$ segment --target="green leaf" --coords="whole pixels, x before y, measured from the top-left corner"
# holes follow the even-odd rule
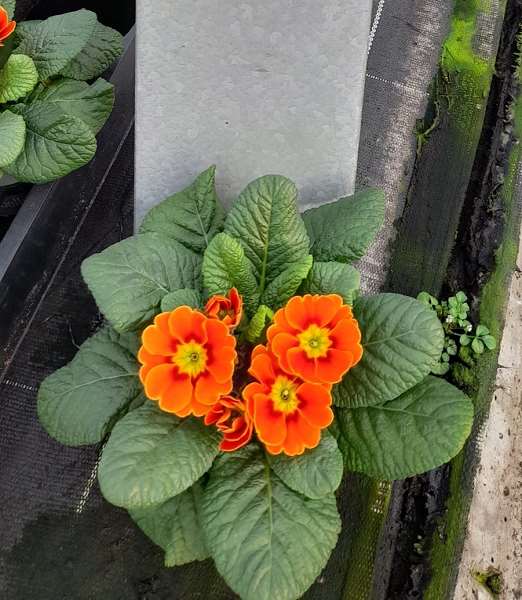
[[[459,339],[460,343],[464,346],[468,346],[471,342],[471,337],[465,334],[462,334]]]
[[[16,0],[2,0],[1,4],[0,5],[3,6],[6,10],[8,14],[9,19],[12,20],[14,16],[16,5]]]
[[[99,79],[90,85],[86,83],[69,79],[60,79],[46,86],[41,85],[31,98],[31,102],[37,101],[60,108],[63,113],[77,117],[87,124],[93,133],[97,134],[103,126],[111,113],[114,103],[114,86],[103,79]]]
[[[100,488],[105,498],[114,505],[129,509],[146,508],[162,503],[186,490],[209,469],[218,452],[219,436],[215,428],[206,427],[201,419],[190,418],[180,419],[174,415],[160,410],[153,401],[149,401],[143,406],[131,412],[117,423],[103,451],[98,473]]]
[[[28,95],[34,88],[38,81],[38,74],[34,62],[29,56],[12,54],[7,60],[0,72],[0,103],[5,103],[15,101]]]
[[[263,336],[266,326],[272,321],[274,314],[270,308],[264,305],[260,305],[248,325],[245,336],[248,341],[255,344]]]
[[[482,341],[489,350],[492,350],[496,348],[496,339],[491,335],[485,335],[482,339]]]
[[[476,335],[480,337],[484,336],[489,334],[489,329],[485,326],[481,324],[479,324],[476,329]]]
[[[484,345],[481,339],[477,338],[474,338],[471,343],[471,347],[473,351],[477,354],[482,354],[484,351]]]
[[[305,451],[302,455],[293,457],[282,454],[273,456],[267,455],[271,467],[277,476],[290,488],[310,498],[319,499],[336,491],[341,482],[343,474],[343,458],[335,439],[328,431],[324,429],[319,445],[315,449]]]
[[[62,76],[85,81],[94,79],[104,73],[122,53],[123,49],[123,37],[119,32],[98,22],[97,22],[88,41],[81,51],[71,60],[67,64],[60,72]]]
[[[38,71],[40,80],[44,81],[56,75],[85,48],[94,32],[97,25],[97,19],[95,13],[84,9],[51,17],[18,33],[21,41],[14,53],[27,55],[32,58]]]
[[[301,264],[309,253],[309,240],[302,219],[297,210],[297,190],[293,182],[281,176],[270,175],[259,178],[248,185],[231,208],[225,222],[225,231],[241,243],[247,257],[254,267],[254,272],[259,284],[259,293],[262,297],[266,287],[294,263]]]
[[[224,213],[215,190],[215,166],[212,166],[198,176],[190,186],[168,198],[153,208],[146,216],[140,228],[141,232],[154,232],[161,233],[174,239],[193,251],[200,253],[204,252],[212,239],[223,227]]]
[[[261,298],[261,302],[274,310],[284,305],[295,293],[312,268],[313,258],[311,255],[307,255],[299,261],[292,264],[268,284]]]
[[[161,300],[170,292],[184,288],[199,289],[201,258],[175,241],[153,233],[149,233],[131,237],[111,246],[100,253],[87,258],[82,265],[82,275],[97,303],[100,310],[118,331],[137,329],[150,321],[160,310]]]
[[[328,261],[351,262],[359,259],[364,255],[384,222],[385,202],[384,193],[380,190],[370,188],[328,204],[308,210],[302,215],[311,241],[311,251],[316,261]]]
[[[263,454],[257,446],[251,445],[236,452],[219,456],[210,473],[210,478],[202,501],[202,521],[208,547],[214,559],[217,569],[231,588],[244,600],[293,600],[301,597],[314,581],[326,564],[337,539],[341,526],[334,494],[318,499],[309,499],[288,488],[269,467]]]
[[[450,366],[448,362],[440,362],[433,366],[431,370],[432,374],[441,376],[446,374],[449,370]]]
[[[111,429],[117,419],[127,412],[131,404],[142,401],[141,394],[142,387],[138,378],[139,366],[135,357],[140,345],[138,336],[131,334],[120,335],[109,328],[104,328],[84,343],[70,363],[52,374],[44,380],[39,389],[37,409],[40,421],[50,435],[63,444],[74,446],[86,445],[100,442]]]
[[[447,462],[459,452],[470,433],[473,419],[473,408],[471,400],[458,389],[442,379],[430,376],[418,385],[399,397],[382,405],[337,410],[337,418],[341,433],[339,444],[345,459],[345,465],[348,469],[365,473],[373,477],[390,480],[401,479],[430,470]]]
[[[346,374],[342,382],[333,388],[334,400],[337,405],[347,408],[379,404],[395,398],[424,379],[439,361],[443,349],[444,339],[444,331],[434,311],[415,299],[401,295],[385,293],[369,297],[358,298],[354,305],[354,314],[359,323],[362,334],[363,355],[360,362]]]
[[[165,566],[170,567],[186,564],[195,560],[203,560],[209,557],[201,528],[199,513],[199,507],[202,490],[200,482],[196,482],[191,488],[157,506],[143,509],[135,509],[130,511],[130,516],[148,537],[165,551]]]
[[[346,304],[352,305],[360,286],[360,274],[353,266],[342,263],[334,262],[314,262],[313,266],[303,286],[303,292],[314,294],[330,294],[335,293],[340,295]]]
[[[163,297],[161,301],[161,311],[164,312],[171,311],[181,306],[188,306],[192,308],[200,308],[202,300],[199,292],[193,289],[180,289],[170,293]]]
[[[0,168],[4,169],[14,161],[23,150],[26,133],[26,127],[24,119],[20,116],[6,110],[0,114],[0,140],[2,140],[0,147]]]
[[[6,170],[11,175],[19,181],[38,183],[43,183],[55,180],[81,167],[90,161],[96,152],[96,140],[90,128],[81,120],[74,116],[66,115],[56,106],[50,106],[44,103],[37,102],[29,105],[17,104],[9,109],[23,117],[26,124],[26,136],[24,148],[17,158]]]
[[[209,295],[219,294],[226,295],[232,287],[236,287],[238,291],[243,297],[245,309],[250,316],[256,310],[259,300],[256,281],[251,264],[247,258],[241,244],[236,240],[225,233],[219,233],[213,238],[204,254],[202,269],[204,286]]]

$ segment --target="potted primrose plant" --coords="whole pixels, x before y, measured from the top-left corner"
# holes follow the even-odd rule
[[[284,177],[269,174],[248,184],[226,215],[215,193],[213,166],[186,188],[149,211],[138,234],[84,260],[82,274],[108,323],[81,346],[74,360],[44,380],[38,393],[37,414],[48,433],[62,444],[77,446],[104,442],[98,476],[101,492],[108,501],[127,510],[131,518],[165,553],[166,567],[211,557],[227,584],[244,600],[293,600],[302,596],[325,567],[341,529],[336,496],[344,471],[357,471],[379,479],[398,480],[439,466],[458,454],[470,432],[473,418],[472,400],[448,382],[431,374],[444,351],[444,331],[435,311],[416,299],[389,293],[366,296],[359,294],[360,276],[351,263],[362,257],[384,221],[384,195],[371,188],[299,215],[296,186]]]
[[[114,103],[114,87],[100,76],[121,54],[123,46],[121,33],[99,23],[95,14],[86,9],[51,17],[45,20],[16,23],[13,19],[16,0],[0,0],[0,198],[9,191],[6,187],[16,182],[31,183],[46,183],[62,177],[88,163],[96,153],[96,135],[109,117]]]

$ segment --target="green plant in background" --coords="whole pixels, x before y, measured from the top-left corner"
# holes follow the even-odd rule
[[[17,24],[14,32],[0,50],[0,174],[4,172],[19,181],[38,183],[53,181],[88,163],[96,152],[96,136],[110,115],[114,102],[114,87],[99,76],[120,56],[123,47],[121,34],[99,23],[95,13],[87,10],[80,10],[38,21],[29,21]],[[0,4],[12,20],[15,6],[14,0],[0,0]]]
[[[462,379],[463,373],[463,366],[473,366],[477,355],[496,348],[496,338],[490,334],[489,328],[482,324],[478,324],[475,328],[469,319],[470,308],[466,294],[461,291],[445,300],[440,300],[424,291],[418,294],[417,299],[434,310],[442,324],[445,333],[444,348],[440,361],[432,369],[432,373],[438,375],[446,375],[453,368],[454,374],[458,374],[458,378]]]

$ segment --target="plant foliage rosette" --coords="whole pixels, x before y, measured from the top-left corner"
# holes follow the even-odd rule
[[[44,21],[13,22],[15,0],[0,0],[0,170],[23,182],[42,183],[57,179],[84,165],[92,159],[96,151],[96,136],[110,115],[114,102],[114,88],[110,83],[99,77],[122,53],[122,37],[120,33],[99,23],[95,14],[87,9],[50,17]]]
[[[38,409],[41,422],[53,437],[67,445],[95,444],[106,439],[98,472],[101,491],[108,501],[127,510],[141,529],[165,551],[166,566],[212,557],[228,585],[246,600],[298,599],[320,574],[335,546],[341,526],[335,496],[345,469],[391,480],[423,472],[449,460],[460,450],[470,431],[473,412],[469,398],[447,382],[430,374],[443,352],[444,332],[435,312],[418,300],[396,294],[359,295],[359,274],[350,263],[362,257],[384,220],[384,194],[372,188],[299,215],[296,185],[282,176],[264,176],[250,183],[225,215],[214,188],[214,167],[201,174],[190,187],[170,197],[149,212],[138,234],[84,260],[82,274],[109,324],[83,344],[72,362],[46,379],[39,390]]]

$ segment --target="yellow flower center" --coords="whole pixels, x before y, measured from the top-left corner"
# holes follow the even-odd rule
[[[288,378],[284,376],[278,376],[272,386],[271,395],[275,410],[288,414],[294,412],[298,406],[299,402],[297,395],[297,385]]]
[[[201,344],[192,341],[187,343],[179,345],[176,352],[172,357],[172,361],[178,368],[181,373],[194,377],[205,371],[207,362],[207,353],[205,349]]]
[[[297,336],[299,340],[300,346],[305,352],[308,358],[314,358],[325,357],[332,343],[329,336],[329,330],[313,324]]]

